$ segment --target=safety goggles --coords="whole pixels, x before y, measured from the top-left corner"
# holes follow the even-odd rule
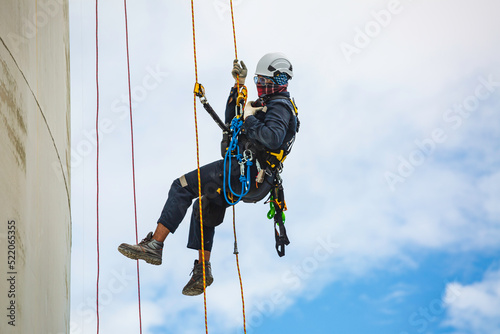
[[[255,84],[259,84],[263,86],[269,84],[274,84],[274,82],[271,78],[257,75],[255,76],[254,77],[254,82]]]

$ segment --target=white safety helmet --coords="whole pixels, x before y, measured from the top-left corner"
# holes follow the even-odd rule
[[[291,63],[288,59],[283,53],[276,52],[274,53],[269,53],[263,56],[259,61],[257,65],[255,75],[259,75],[269,77],[273,77],[282,73],[286,73],[290,79],[293,77],[293,68]]]

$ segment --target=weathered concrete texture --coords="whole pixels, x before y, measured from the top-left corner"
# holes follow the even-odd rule
[[[71,221],[70,206],[70,132],[69,45],[68,0],[1,0],[0,19],[0,333],[45,333],[50,334],[69,333]]]

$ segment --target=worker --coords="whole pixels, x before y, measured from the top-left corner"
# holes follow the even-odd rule
[[[243,193],[244,184],[240,182],[240,176],[248,172],[235,157],[230,157],[230,165],[222,159],[200,167],[202,197],[198,199],[198,169],[194,170],[174,180],[169,191],[166,202],[157,223],[155,233],[151,232],[137,245],[122,243],[117,249],[124,255],[132,259],[141,259],[153,265],[160,265],[162,261],[162,253],[165,240],[170,233],[174,233],[194,200],[187,247],[198,251],[198,259],[194,261],[194,266],[190,280],[183,289],[182,293],[186,295],[198,295],[203,293],[203,268],[199,206],[201,201],[204,239],[204,251],[206,286],[210,286],[213,281],[210,259],[214,239],[215,227],[223,222],[226,209],[232,204],[225,193],[230,186],[233,192],[238,194]],[[281,53],[270,53],[263,56],[257,64],[254,80],[259,97],[257,101],[249,101],[244,107],[243,117],[244,121],[238,143],[247,160],[254,161],[248,165],[251,181],[249,190],[242,200],[246,202],[257,202],[266,197],[272,187],[273,180],[281,168],[284,157],[290,152],[298,127],[295,105],[289,97],[288,82],[293,76],[293,68],[287,57]],[[243,61],[234,60],[231,73],[235,81],[226,104],[225,123],[229,125],[235,117],[236,103],[239,88],[245,84],[248,71]],[[227,154],[227,136],[222,142],[222,155]],[[228,173],[231,177],[225,182],[224,178]],[[273,162],[269,157],[277,159]]]

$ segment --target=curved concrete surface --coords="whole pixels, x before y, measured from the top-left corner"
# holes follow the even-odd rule
[[[70,198],[70,106],[68,0],[1,0],[0,11],[0,308],[0,333],[37,333],[56,334],[69,332],[70,266],[71,231]]]

